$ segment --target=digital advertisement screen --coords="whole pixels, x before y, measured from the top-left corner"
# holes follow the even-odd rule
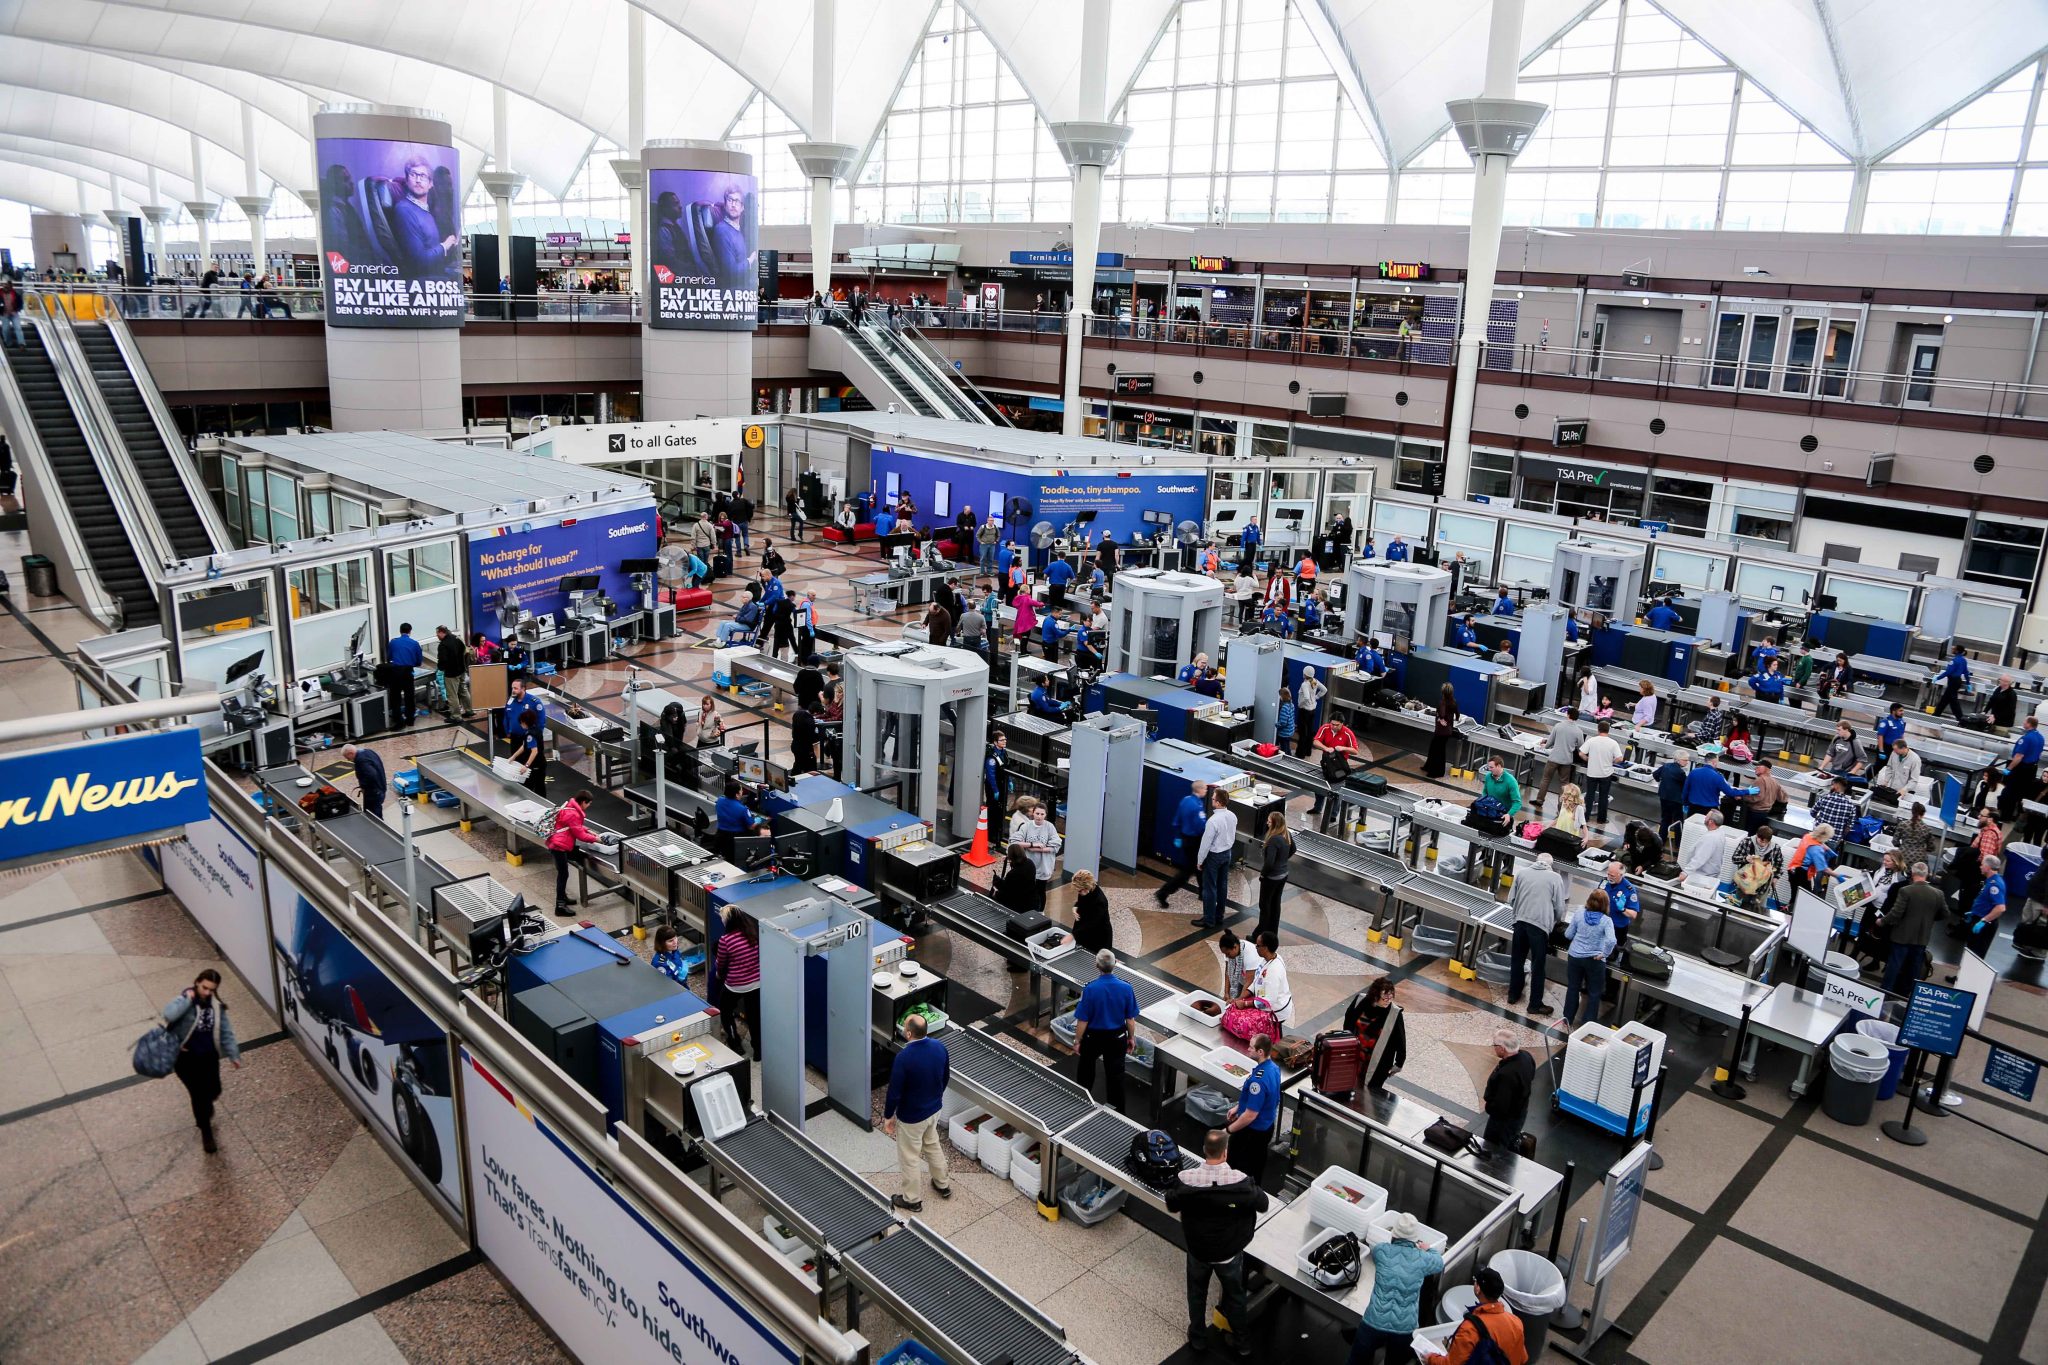
[[[758,184],[752,175],[718,171],[658,169],[648,173],[650,301],[648,324],[656,328],[751,331],[756,325],[758,294]]]
[[[316,144],[324,258],[323,281],[330,327],[459,327],[463,321],[460,167],[458,153],[448,146],[365,138],[320,138]]]

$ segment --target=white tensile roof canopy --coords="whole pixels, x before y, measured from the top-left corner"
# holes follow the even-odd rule
[[[148,168],[158,168],[165,197],[228,198],[246,191],[241,106],[256,108],[260,180],[289,191],[311,184],[311,113],[322,102],[359,101],[427,108],[448,117],[472,175],[492,145],[492,88],[508,90],[512,168],[559,198],[599,142],[628,146],[626,56],[629,5],[643,11],[647,50],[646,137],[724,138],[757,89],[809,136],[867,147],[875,138],[940,0],[836,0],[835,115],[831,129],[818,128],[811,96],[811,0],[292,0],[0,0],[0,162],[9,163],[0,196],[67,211],[103,208],[109,178],[130,203],[143,198]],[[1875,162],[2048,48],[2048,0],[1656,0],[1661,9],[1857,163]],[[1399,166],[1443,134],[1445,101],[1478,93],[1491,0],[1295,0],[1392,165]],[[1007,62],[1046,122],[1079,118],[1081,0],[957,0]],[[1177,8],[1178,0],[1111,0],[1110,107],[1119,103]],[[1526,0],[1523,53],[1531,58],[1596,7],[1586,0]],[[206,143],[204,186],[192,186],[191,135]]]

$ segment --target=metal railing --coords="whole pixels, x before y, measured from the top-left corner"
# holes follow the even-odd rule
[[[1490,349],[1483,363],[1493,372],[1606,381],[1751,396],[1961,413],[1990,418],[2048,416],[2048,384],[1931,376],[1812,363],[1772,363],[1550,345],[1538,342]],[[1088,338],[1448,368],[1455,360],[1452,340],[1412,327],[1341,326],[1331,319],[1302,324],[1096,316],[1089,320]],[[76,318],[99,317],[108,309],[130,318],[252,322],[325,317],[319,288],[297,287],[243,292],[233,281],[206,291],[193,281],[163,281],[146,288],[89,283],[44,285]],[[552,291],[532,295],[470,294],[465,315],[473,321],[642,322],[641,300],[637,294]],[[1064,334],[1067,315],[1056,311],[899,305],[898,328],[928,345],[932,331]],[[805,300],[770,300],[759,305],[758,326],[799,325],[822,320]],[[883,304],[870,309],[869,322],[883,323]]]

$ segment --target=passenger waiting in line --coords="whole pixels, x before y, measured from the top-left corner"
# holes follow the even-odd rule
[[[1596,1017],[1604,993],[1607,959],[1614,951],[1617,940],[1606,893],[1597,889],[1590,893],[1581,911],[1566,921],[1564,930],[1570,943],[1567,959],[1567,991],[1559,1024],[1566,1032]]]

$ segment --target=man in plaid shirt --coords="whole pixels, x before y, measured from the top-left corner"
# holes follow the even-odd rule
[[[1847,779],[1837,775],[1830,783],[1828,791],[1818,796],[1813,802],[1812,809],[1815,825],[1828,824],[1836,831],[1838,841],[1845,839],[1858,816],[1859,807],[1847,794]]]

